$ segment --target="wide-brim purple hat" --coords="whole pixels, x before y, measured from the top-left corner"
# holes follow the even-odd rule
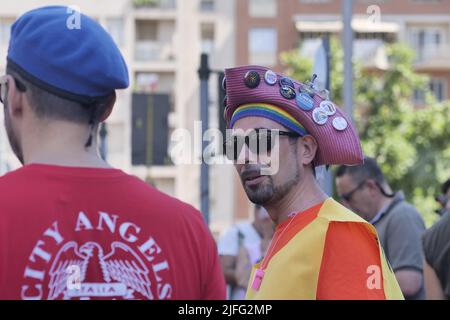
[[[318,149],[314,162],[315,165],[331,165],[336,164],[357,165],[363,163],[363,155],[359,138],[351,119],[337,106],[326,97],[323,92],[319,92],[309,83],[302,83],[276,73],[265,67],[251,65],[225,69],[226,107],[224,117],[230,129],[238,119],[248,116],[261,116],[274,120],[299,133],[305,132],[317,139]]]

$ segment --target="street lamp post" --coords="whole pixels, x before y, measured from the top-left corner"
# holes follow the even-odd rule
[[[208,64],[208,55],[203,53],[201,56],[201,60],[200,67],[198,70],[200,81],[200,103],[202,135],[208,130],[209,115],[208,111],[209,105],[209,101],[208,84],[209,78],[211,71]],[[201,211],[204,217],[206,223],[209,225],[209,169],[208,165],[203,157],[203,152],[207,146],[207,142],[202,138],[202,146],[200,188],[201,207]]]

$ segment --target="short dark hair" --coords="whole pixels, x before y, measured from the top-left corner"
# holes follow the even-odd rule
[[[445,194],[447,193],[450,188],[450,178],[442,184],[442,193]]]
[[[374,159],[369,157],[365,157],[363,165],[351,166],[343,165],[339,166],[336,172],[336,177],[341,177],[347,174],[351,175],[355,180],[358,183],[368,179],[372,179],[376,181],[380,185],[384,184],[386,181],[384,176],[380,168]]]
[[[25,86],[29,102],[32,109],[38,118],[46,118],[58,120],[63,120],[78,123],[83,123],[97,125],[100,121],[100,119],[105,112],[112,98],[112,94],[104,99],[93,104],[85,104],[64,98],[49,92],[39,87],[23,78],[14,70],[7,65],[6,72],[19,81]]]

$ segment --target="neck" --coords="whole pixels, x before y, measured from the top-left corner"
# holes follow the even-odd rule
[[[52,123],[40,126],[33,130],[27,130],[22,137],[22,145],[23,151],[24,165],[34,163],[65,166],[84,167],[93,167],[106,168],[110,167],[105,161],[100,158],[97,152],[97,146],[96,129],[93,133],[92,145],[86,148],[85,144],[89,136],[89,127],[87,126],[74,123],[52,121]]]
[[[316,180],[312,177],[307,181],[305,180],[301,181],[294,187],[283,197],[276,202],[265,206],[266,209],[274,222],[278,225],[289,218],[289,214],[301,212],[323,201],[329,197],[319,186]]]
[[[369,221],[373,219],[382,209],[386,207],[391,203],[393,199],[391,198],[386,197],[382,195],[381,194],[381,198],[376,208],[375,207],[376,211],[369,220]]]

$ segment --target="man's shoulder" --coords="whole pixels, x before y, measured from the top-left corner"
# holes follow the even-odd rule
[[[12,171],[8,172],[1,176],[0,177],[0,196],[1,198],[5,197],[12,192],[16,191],[15,185],[20,184],[27,181],[28,177],[28,173],[26,169],[23,167]]]
[[[362,218],[361,217],[339,203],[332,198],[328,198],[323,204],[317,216],[323,218],[331,222],[339,222],[360,223],[367,224],[369,225],[367,221]]]
[[[112,177],[121,181],[120,187],[121,193],[125,188],[127,193],[126,199],[129,201],[140,203],[144,206],[151,206],[167,213],[173,217],[175,216],[184,217],[193,221],[202,220],[200,212],[192,206],[186,203],[160,191],[137,177],[118,170],[117,170],[106,177]],[[35,170],[31,167],[26,166],[10,172],[0,177],[0,199],[14,194],[18,192],[23,193],[25,189],[35,189],[37,184],[41,185],[46,182],[41,180],[40,171]],[[110,187],[117,193],[117,188],[118,184]],[[102,193],[108,192],[108,190],[102,189]],[[97,175],[94,177],[103,177],[103,175]],[[47,169],[46,173],[50,172]],[[59,183],[66,183],[65,181]]]
[[[0,175],[0,185],[10,182],[18,178],[21,178],[25,176],[26,175],[26,171],[25,167],[22,167],[15,170],[4,173],[6,174]]]
[[[377,247],[377,237],[378,237],[376,229],[369,223],[358,215],[331,198],[329,198],[324,204],[321,209],[318,216],[320,218],[326,219],[328,225],[325,232],[326,236],[326,242],[346,242],[348,247],[352,247],[358,243],[365,242],[367,245]]]
[[[419,222],[424,225],[423,219],[422,217],[415,206],[405,200],[402,200],[390,210],[392,211],[386,215],[387,220],[395,221],[399,223],[406,220]]]
[[[450,210],[447,210],[445,214],[435,223],[429,228],[423,234],[424,243],[427,244],[441,241],[441,239],[445,242],[450,241]],[[447,238],[444,241],[443,238]]]
[[[195,208],[191,205],[174,197],[159,190],[143,181],[137,177],[131,175],[127,175],[134,187],[136,187],[129,192],[139,192],[141,197],[142,197],[158,207],[160,210],[164,211],[169,212],[190,221],[203,223],[203,218],[200,212]]]

